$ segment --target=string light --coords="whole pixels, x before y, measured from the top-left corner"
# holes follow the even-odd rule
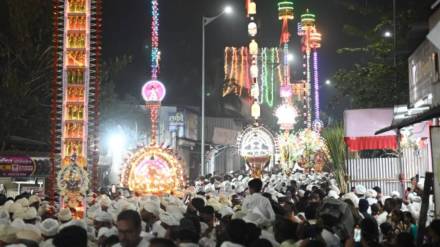
[[[151,1],[152,7],[152,11],[151,16],[152,14],[151,31],[151,42],[152,46],[151,57],[151,77],[152,79],[156,79],[158,78],[159,70],[160,54],[159,47],[159,15],[158,0],[153,0]]]
[[[240,83],[240,95],[242,95],[242,90],[245,82],[244,81],[244,65],[245,59],[244,54],[244,50],[242,47],[240,50],[240,68],[239,72],[238,79]]]
[[[265,95],[266,104],[270,107],[272,108],[274,103],[274,69],[273,67],[275,63],[275,54],[277,54],[277,50],[276,48],[272,48],[271,50],[270,63],[265,65],[269,67],[269,71],[266,79],[266,83],[265,88],[266,88]]]
[[[267,63],[267,47],[266,49],[265,47],[261,49],[261,57],[260,55],[261,62],[261,74],[259,80],[260,89],[260,93],[261,97],[260,96],[259,102],[260,104],[264,104],[265,100],[265,96],[267,84],[267,67],[266,69]]]
[[[249,94],[252,86],[251,87],[251,83],[249,71],[249,50],[244,47],[243,46],[245,56],[244,59],[245,60],[244,73],[245,77],[244,78],[246,87],[248,91],[248,95]]]
[[[316,48],[313,53],[314,72],[314,83],[315,109],[315,121],[319,121],[320,119],[320,115],[319,117],[320,112],[320,108],[319,91],[319,84],[318,65],[318,54],[316,50]]]
[[[228,71],[229,57],[229,49],[230,49],[229,47],[225,47],[224,58],[224,80],[227,81],[231,79],[229,77],[228,79],[229,72],[228,74],[229,69]]]

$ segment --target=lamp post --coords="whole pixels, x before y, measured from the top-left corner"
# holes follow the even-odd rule
[[[225,14],[231,14],[233,11],[232,7],[228,6],[226,6],[222,12],[217,15],[213,17],[207,17],[203,16],[202,19],[202,86],[201,91],[202,95],[201,108],[201,171],[202,175],[205,175],[205,154],[204,156],[205,150],[205,27],[212,22],[218,18]]]

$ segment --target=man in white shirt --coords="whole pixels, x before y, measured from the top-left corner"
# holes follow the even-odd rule
[[[248,181],[248,186],[250,194],[243,200],[242,208],[245,212],[252,211],[256,212],[261,213],[264,218],[270,222],[275,222],[275,214],[268,198],[264,197],[261,193],[261,191],[263,184],[261,180],[257,178]]]

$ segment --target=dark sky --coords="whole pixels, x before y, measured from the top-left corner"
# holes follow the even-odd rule
[[[201,70],[201,16],[213,16],[220,12],[226,4],[232,5],[235,13],[231,16],[224,16],[207,26],[206,40],[207,50],[207,87],[213,84],[215,80],[222,80],[223,62],[223,52],[225,46],[239,46],[246,45],[249,41],[247,33],[247,20],[244,13],[244,0],[159,0],[160,14],[160,47],[162,55],[160,80],[164,82],[169,90],[164,104],[180,104],[199,105],[200,100]],[[128,1],[104,1],[104,42],[103,53],[105,59],[128,54],[133,56],[133,61],[117,79],[117,90],[120,95],[131,94],[140,97],[139,92],[142,85],[149,77],[150,13],[150,0],[130,0]],[[321,84],[339,67],[343,66],[343,61],[339,61],[336,55],[336,49],[344,46],[348,42],[342,38],[342,25],[345,19],[350,18],[343,8],[333,3],[333,0],[302,0],[295,2],[295,22],[291,24],[290,29],[293,34],[291,41],[291,47],[297,47],[300,41],[296,33],[296,23],[306,8],[317,14],[317,26],[323,35],[323,43],[320,52]],[[258,42],[265,46],[278,46],[281,25],[277,17],[277,0],[256,0],[257,6],[257,16],[259,28]],[[324,107],[333,89],[323,85],[322,96]],[[301,66],[298,48],[293,52],[297,55],[296,66]]]

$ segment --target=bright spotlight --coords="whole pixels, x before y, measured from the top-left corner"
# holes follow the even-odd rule
[[[327,85],[331,85],[331,81],[330,80],[326,80],[325,83]]]
[[[121,132],[117,133],[112,133],[109,138],[108,141],[108,145],[109,149],[113,152],[120,152],[124,147],[126,143],[126,139],[125,135]]]
[[[224,9],[224,13],[227,14],[232,14],[233,12],[233,8],[230,6],[226,6]]]
[[[294,60],[294,55],[290,53],[288,54],[287,55],[287,59],[290,63],[291,62]]]

